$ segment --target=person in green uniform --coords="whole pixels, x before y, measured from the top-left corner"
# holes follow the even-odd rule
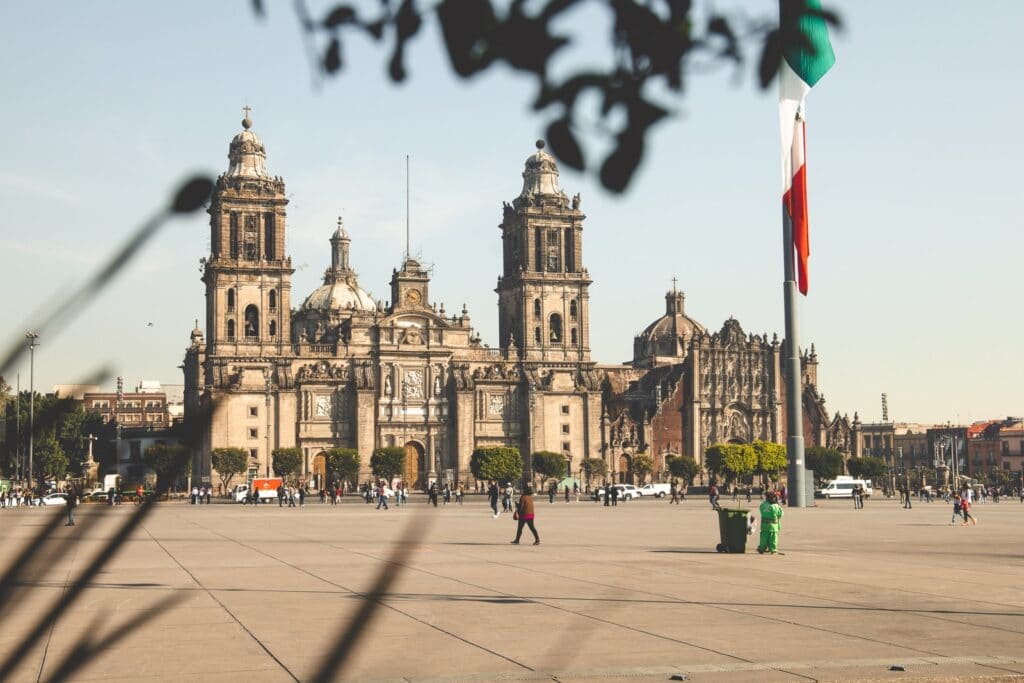
[[[778,504],[775,492],[769,492],[765,500],[760,504],[759,508],[761,519],[761,529],[758,553],[763,554],[767,552],[773,554],[778,553],[778,541],[783,513],[782,507]]]

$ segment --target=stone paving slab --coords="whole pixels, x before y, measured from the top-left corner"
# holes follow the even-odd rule
[[[67,605],[17,668],[4,672],[7,680],[45,680],[81,636],[100,637],[138,617],[151,619],[75,671],[75,680],[105,679],[290,681],[309,679],[333,648],[340,630],[354,619],[412,519],[427,522],[384,600],[376,605],[355,652],[335,679],[379,681],[613,680],[664,681],[677,673],[692,681],[1024,680],[1024,559],[1019,532],[1024,506],[1012,502],[976,507],[979,526],[949,526],[950,506],[938,502],[903,511],[894,501],[871,500],[863,511],[836,500],[805,510],[786,509],[781,556],[717,554],[717,519],[704,502],[692,499],[679,507],[649,499],[609,508],[591,503],[537,502],[541,546],[507,544],[516,528],[507,514],[493,520],[483,499],[432,509],[416,496],[409,506],[381,512],[353,500],[336,507],[311,504],[302,509],[159,504],[72,605]],[[36,563],[3,610],[0,658],[4,658],[137,508],[83,505],[76,528],[58,527],[36,552]],[[8,565],[54,510],[0,510],[1,569]]]

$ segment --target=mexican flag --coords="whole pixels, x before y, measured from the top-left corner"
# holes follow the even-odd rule
[[[812,12],[821,9],[819,0],[780,0],[780,16],[783,38],[783,57],[779,71],[780,94],[779,107],[782,157],[783,205],[792,225],[792,248],[795,253],[796,277],[800,292],[806,296],[808,289],[808,274],[807,265],[810,252],[809,245],[806,171],[806,130],[804,101],[808,92],[833,65],[836,60],[829,39],[825,20]]]

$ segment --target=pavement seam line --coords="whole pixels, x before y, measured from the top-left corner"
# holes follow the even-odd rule
[[[265,651],[296,683],[300,680],[246,625],[220,600],[201,582],[196,578],[194,574],[181,563],[143,524],[139,526],[161,550],[183,571],[213,600]]]

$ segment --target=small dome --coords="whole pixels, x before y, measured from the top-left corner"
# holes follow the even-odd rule
[[[665,314],[650,324],[634,341],[634,363],[644,359],[669,358],[683,358],[687,353],[686,344],[697,332],[706,333],[704,326],[684,314],[684,294],[674,289],[665,294],[666,306]]]
[[[341,280],[326,283],[311,293],[302,304],[302,310],[318,310],[324,312],[332,310],[346,310],[351,309],[367,311],[376,310],[376,305],[370,295],[356,284]]]
[[[521,196],[528,196],[537,194],[548,195],[565,196],[558,184],[559,171],[554,157],[548,153],[544,151],[544,143],[541,139],[536,142],[537,151],[526,159],[523,175],[524,183]]]
[[[230,143],[229,152],[230,165],[226,175],[233,176],[255,178],[269,178],[270,176],[266,169],[265,163],[266,159],[265,148],[259,136],[251,130],[252,122],[247,116],[242,122],[244,130],[236,134]]]

